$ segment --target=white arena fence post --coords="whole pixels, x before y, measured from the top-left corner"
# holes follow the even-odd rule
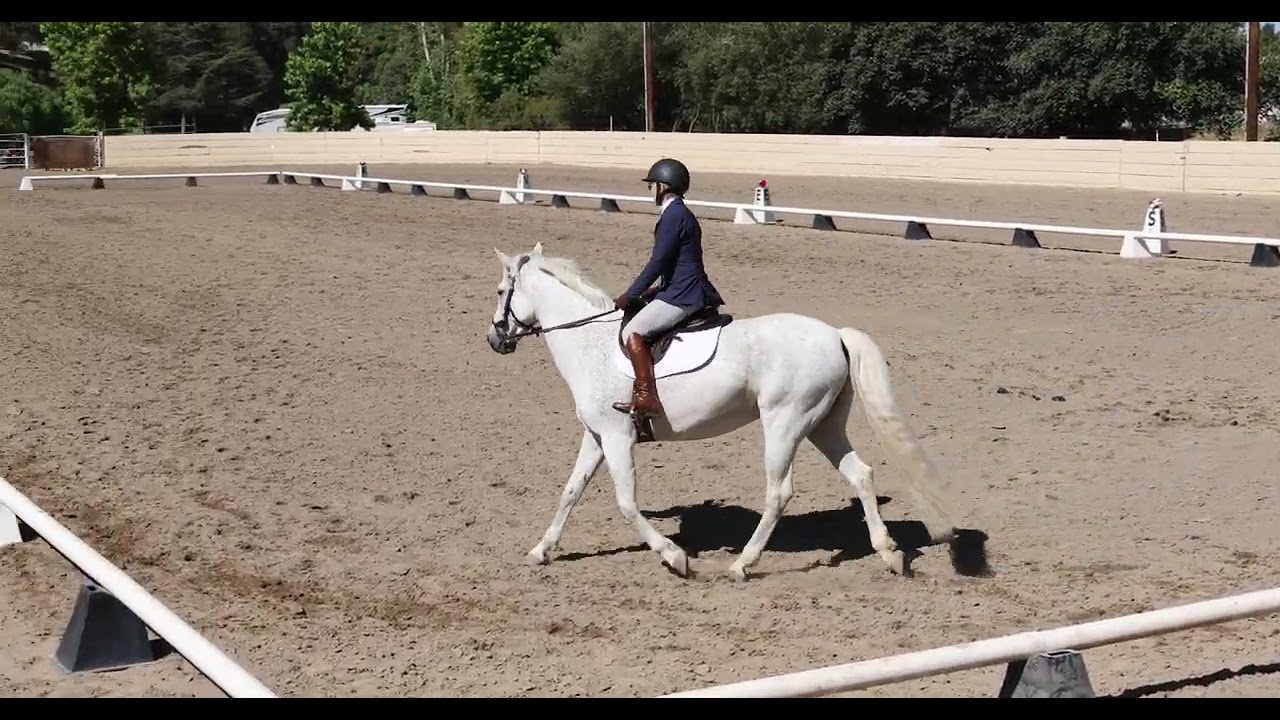
[[[81,572],[85,580],[55,657],[55,662],[68,672],[117,669],[151,661],[153,656],[146,630],[148,626],[200,672],[228,695],[235,698],[275,698],[274,693],[196,631],[121,570],[94,550],[4,479],[0,478],[0,524],[0,546],[25,541],[21,525],[26,526]]]

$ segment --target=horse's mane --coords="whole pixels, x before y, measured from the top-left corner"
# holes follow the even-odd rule
[[[614,306],[614,297],[589,279],[574,260],[567,258],[543,255],[530,257],[530,263],[582,297],[598,310],[608,310]]]

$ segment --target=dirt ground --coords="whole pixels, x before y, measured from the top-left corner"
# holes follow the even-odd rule
[[[694,557],[697,580],[675,578],[621,518],[604,468],[570,517],[559,554],[546,568],[521,564],[552,517],[581,433],[566,389],[538,338],[505,357],[484,343],[500,272],[491,248],[571,255],[609,289],[629,282],[648,256],[653,208],[621,214],[262,184],[260,179],[219,179],[184,189],[181,179],[0,191],[0,332],[0,473],[283,696],[648,696],[1118,615],[1279,585],[1279,386],[1273,379],[1280,271],[1243,266],[1251,249],[1176,245],[1178,257],[1151,262],[1120,261],[1116,241],[1040,235],[1044,246],[1100,249],[1108,254],[1000,247],[1008,235],[936,227],[933,234],[967,242],[907,242],[898,226],[867,225],[888,235],[781,227],[703,221],[710,274],[739,316],[790,310],[865,329],[883,345],[902,408],[947,469],[962,526],[984,532],[995,577],[957,577],[941,548],[924,548],[911,579],[892,576],[873,553],[849,486],[807,445],[797,458],[796,495],[750,582],[735,585],[723,572],[750,535],[765,497],[758,425],[708,442],[637,449],[641,507]],[[40,540],[0,549],[0,694],[11,696],[218,696],[222,693],[177,654],[119,673],[67,678],[50,661],[79,587],[76,570]],[[1099,694],[1272,697],[1280,691],[1276,646],[1280,617],[1240,621],[1087,651],[1090,674]],[[1150,193],[770,177],[774,204],[1138,228]],[[1213,233],[1280,233],[1280,199],[1164,194],[1171,229]],[[915,516],[860,413],[851,431],[861,455],[874,465],[890,531],[909,542]],[[851,695],[993,696],[1002,666],[887,685]],[[530,167],[534,186],[644,194],[637,173]],[[370,167],[374,176],[512,185],[516,167]],[[749,201],[755,177],[696,176],[694,198]],[[2,173],[0,187],[16,188],[18,173]]]

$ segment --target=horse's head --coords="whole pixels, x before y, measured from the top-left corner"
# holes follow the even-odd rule
[[[503,268],[503,277],[497,288],[498,303],[487,338],[491,348],[502,355],[515,352],[519,337],[536,329],[538,321],[534,304],[527,290],[527,283],[520,282],[521,271],[530,259],[542,257],[542,246],[539,242],[531,253],[514,258],[507,255],[495,247],[494,251]]]

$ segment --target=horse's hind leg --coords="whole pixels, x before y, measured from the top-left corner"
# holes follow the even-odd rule
[[[854,393],[852,386],[846,386],[840,394],[831,410],[808,435],[809,439],[814,445],[847,479],[861,503],[872,546],[893,572],[901,575],[906,573],[905,557],[889,534],[879,511],[873,479],[873,469],[859,458],[848,438],[847,425]]]
[[[800,442],[806,433],[806,420],[802,412],[789,408],[770,413],[761,413],[765,437],[764,461],[766,477],[766,500],[764,509],[757,527],[738,558],[729,568],[730,575],[737,581],[745,580],[746,570],[758,561],[793,493],[792,470],[793,461]]]

